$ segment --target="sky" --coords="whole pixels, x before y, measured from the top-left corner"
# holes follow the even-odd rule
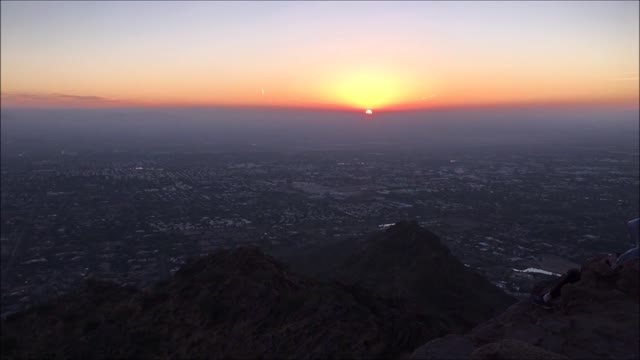
[[[291,107],[386,111],[390,110],[478,106],[587,106],[596,104],[616,107],[637,106],[639,98],[639,1],[537,1],[348,2],[224,2],[116,1],[22,2],[1,1],[0,93],[3,107],[69,107],[188,106]]]

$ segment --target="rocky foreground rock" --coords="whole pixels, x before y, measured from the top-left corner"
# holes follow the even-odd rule
[[[640,343],[639,294],[639,260],[629,261],[616,272],[610,272],[604,256],[598,256],[586,262],[581,269],[581,281],[563,286],[560,298],[552,309],[545,309],[523,300],[513,305],[500,315],[479,325],[466,335],[452,335],[432,340],[414,351],[410,359],[467,359],[476,360],[501,359],[505,360],[536,359],[638,359]]]
[[[236,358],[290,358],[313,359],[336,358],[396,358],[409,354],[419,344],[449,331],[441,322],[411,311],[402,302],[378,297],[361,288],[334,282],[321,282],[291,273],[280,263],[256,249],[242,248],[234,250],[222,250],[184,265],[171,280],[146,290],[124,288],[111,283],[91,281],[81,288],[50,303],[11,316],[2,322],[2,358],[73,358],[77,359],[100,358],[104,359],[125,358]]]
[[[284,358],[317,359],[492,359],[638,359],[639,329],[638,261],[627,263],[612,274],[602,258],[596,257],[583,265],[581,282],[564,286],[561,297],[552,310],[546,310],[522,300],[510,306],[514,300],[456,260],[434,235],[413,223],[403,222],[358,244],[333,275],[338,278],[320,280],[294,273],[282,263],[254,248],[223,250],[188,262],[170,279],[147,289],[138,289],[92,280],[74,292],[1,320],[1,359],[48,358],[92,359],[135,358],[280,359]]]
[[[361,287],[382,297],[402,300],[416,312],[433,320],[437,320],[451,332],[465,333],[481,322],[496,316],[517,300],[491,283],[473,269],[467,267],[453,255],[435,234],[420,226],[414,221],[401,221],[383,231],[376,232],[367,237],[332,245],[306,253],[293,252],[287,257],[279,257],[297,271],[316,278],[336,281]]]

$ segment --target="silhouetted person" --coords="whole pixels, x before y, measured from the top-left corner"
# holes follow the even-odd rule
[[[559,297],[561,293],[561,288],[566,284],[578,282],[581,277],[581,273],[579,269],[571,269],[566,273],[564,274],[556,285],[549,291],[543,295],[532,294],[531,301],[535,304],[540,305],[547,308],[551,306],[551,301]],[[639,235],[640,223],[640,218],[637,218],[628,222],[627,226],[630,238],[635,241],[636,245],[635,247],[618,256],[613,264],[611,264],[612,258],[607,259],[607,263],[610,264],[610,269],[614,270],[627,261],[640,258],[639,243],[640,239]]]
[[[612,270],[616,268],[626,261],[639,258],[639,254],[640,238],[639,234],[640,230],[640,218],[636,218],[636,219],[629,221],[627,225],[629,234],[632,240],[635,240],[636,244],[635,248],[633,248],[620,255],[612,266]]]

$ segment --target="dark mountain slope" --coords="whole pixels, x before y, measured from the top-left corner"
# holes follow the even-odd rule
[[[108,283],[89,281],[84,287],[53,302],[12,316],[2,322],[2,358],[49,357],[82,358],[150,358],[396,358],[408,355],[418,346],[438,336],[461,332],[497,314],[513,302],[511,298],[459,262],[435,236],[415,223],[402,222],[367,239],[354,241],[335,257],[338,266],[332,266],[332,254],[326,251],[320,259],[325,280],[321,281],[293,273],[281,263],[253,248],[222,250],[187,263],[169,280],[144,290],[124,288]],[[312,265],[313,253],[297,260],[309,260]]]
[[[280,263],[254,249],[241,248],[233,251],[224,250],[188,263],[169,281],[143,291],[124,288],[111,284],[91,281],[84,287],[45,306],[40,306],[12,316],[2,322],[2,358],[40,358],[45,357],[84,358],[274,358],[388,358],[410,353],[417,345],[448,331],[442,324],[411,312],[399,302],[378,298],[357,287],[315,281],[292,274]]]
[[[495,316],[512,304],[515,300],[474,271],[464,266],[440,241],[437,236],[413,222],[400,222],[385,231],[375,234],[367,241],[361,242],[359,247],[343,264],[336,272],[335,278],[370,289],[382,296],[405,299],[416,306],[421,313],[437,315],[458,331],[468,330],[480,322]]]
[[[442,359],[447,358],[479,360],[498,359],[510,360],[531,359],[640,359],[640,283],[639,278],[640,260],[629,261],[611,273],[606,255],[594,257],[582,265],[580,282],[563,286],[560,298],[551,309],[543,309],[524,300],[513,305],[500,315],[481,324],[464,336],[452,335],[432,340],[412,353],[411,359]]]

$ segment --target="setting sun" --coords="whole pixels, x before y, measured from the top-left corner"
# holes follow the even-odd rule
[[[524,353],[559,359],[609,357],[640,360],[637,325],[640,319],[638,287],[640,200],[640,0],[506,1],[158,1],[0,1],[0,323],[1,358],[71,357],[82,353],[83,358],[142,357],[298,358],[303,357],[349,358],[502,357],[512,359]],[[585,331],[571,331],[577,322]]]
[[[403,101],[407,97],[406,93],[409,87],[402,83],[402,75],[374,69],[370,69],[366,71],[362,70],[347,74],[343,74],[331,87],[332,97],[336,97],[343,104],[350,107],[363,109],[380,108],[388,107]]]
[[[149,2],[64,2],[23,3],[3,1],[0,98],[3,107],[68,107],[191,106],[278,107],[347,110],[361,113],[368,108],[386,112],[411,109],[539,104],[638,106],[638,33],[626,30],[638,28],[637,2],[590,2],[536,2],[521,4],[507,2],[477,3],[461,8],[454,3],[436,2],[355,2],[347,6],[337,3],[289,3],[217,2],[164,3],[156,16],[133,21],[124,15],[155,7]],[[247,21],[246,13],[253,13],[257,5],[274,14]],[[510,21],[509,12],[522,17],[523,23]],[[467,24],[473,35],[461,31],[460,24]],[[82,44],[101,44],[85,52]],[[298,21],[311,16],[318,19],[310,23]],[[565,22],[575,17],[581,20],[570,26]],[[545,12],[558,15],[551,20],[543,16]],[[83,16],[65,10],[67,6]],[[180,33],[170,30],[180,25]],[[612,14],[601,18],[594,14]],[[529,7],[536,9],[531,16]]]

